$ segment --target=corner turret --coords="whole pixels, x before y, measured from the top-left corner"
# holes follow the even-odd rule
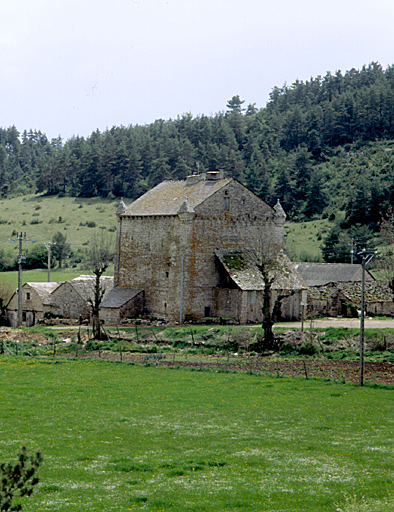
[[[115,214],[119,217],[124,214],[126,210],[126,206],[122,198],[116,210]]]
[[[274,216],[274,220],[276,224],[284,224],[285,221],[287,216],[283,208],[280,203],[279,199],[278,199],[276,204],[274,207],[274,212],[275,210]]]
[[[195,215],[195,211],[194,210],[189,203],[187,198],[186,197],[184,201],[182,204],[179,209],[177,213],[181,221],[189,221],[189,222],[193,219]]]
[[[284,226],[286,218],[286,214],[278,199],[276,204],[273,209],[274,209],[274,214],[273,221],[274,225],[275,239],[282,249],[284,245]]]

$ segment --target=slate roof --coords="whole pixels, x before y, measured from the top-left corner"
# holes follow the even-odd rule
[[[232,178],[227,179],[209,180],[201,180],[191,184],[187,181],[164,181],[149,191],[125,208],[123,215],[127,216],[160,215],[176,215],[186,198],[189,206],[192,210],[213,194],[231,182]]]
[[[130,288],[115,287],[109,290],[104,299],[101,305],[101,308],[119,308],[138,295],[138,294],[143,292],[143,290],[132,289]]]
[[[24,284],[27,285],[34,289],[38,294],[44,304],[46,304],[50,303],[51,299],[51,293],[62,283],[54,282],[28,282]]]
[[[294,263],[296,269],[303,279],[307,286],[320,286],[325,285],[331,282],[342,282],[361,281],[362,277],[362,266],[359,264],[348,264],[340,263],[336,264],[330,263],[311,263],[304,262],[300,263]],[[366,273],[366,280],[372,281],[374,279],[368,271]]]
[[[365,300],[367,303],[384,302],[393,302],[393,294],[389,287],[387,282],[379,281],[369,281],[365,283]],[[337,286],[344,296],[351,302],[355,304],[361,305],[361,282],[354,282],[350,283],[341,283]]]
[[[231,249],[222,249],[214,251],[223,266],[237,286],[242,290],[264,290],[264,281],[256,265],[248,264],[248,267],[243,269],[233,268],[228,263],[228,258],[238,258],[242,252]],[[294,265],[280,248],[277,253],[278,266],[282,269],[277,271],[277,275],[272,285],[272,289],[283,290],[301,290],[307,288],[303,280],[294,267]]]
[[[328,285],[312,286],[308,288],[308,298],[316,300],[327,300],[329,297],[338,293],[338,285],[334,283],[329,283]]]
[[[69,281],[68,281],[84,300],[87,301],[93,296],[94,291],[94,287],[95,277],[93,276],[82,275]],[[107,294],[109,290],[113,288],[114,282],[114,278],[110,276],[102,276],[100,279],[101,284],[105,290]]]

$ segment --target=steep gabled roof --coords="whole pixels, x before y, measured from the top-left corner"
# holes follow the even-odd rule
[[[51,295],[54,290],[59,287],[61,283],[55,282],[27,282],[24,286],[28,285],[30,287],[36,291],[44,304],[51,300]]]
[[[242,290],[263,290],[265,285],[263,278],[256,265],[250,264],[242,269],[243,265],[238,265],[237,262],[242,254],[241,250],[237,251],[233,249],[222,249],[214,251],[217,257],[235,284]],[[295,269],[294,265],[280,248],[277,253],[278,268],[276,276],[271,289],[284,290],[301,290],[307,288],[302,279]],[[231,260],[234,259],[236,263],[232,265]]]
[[[333,282],[342,282],[361,281],[362,277],[362,266],[358,264],[330,263],[313,263],[303,262],[301,263],[294,263],[296,269],[308,286],[321,286]],[[366,279],[370,281],[374,279],[368,271],[366,274]]]
[[[138,290],[129,288],[115,287],[109,290],[104,299],[101,305],[101,308],[119,308],[135,297],[139,294],[143,292],[143,290]]]
[[[164,181],[126,207],[123,215],[128,216],[161,215],[177,215],[186,198],[189,209],[193,210],[199,205],[213,194],[231,182],[232,178],[227,179],[207,180],[203,179],[195,182],[183,181]]]
[[[86,301],[92,298],[94,294],[95,278],[94,276],[82,275],[69,281],[68,282],[82,298]],[[100,279],[101,286],[103,287],[106,293],[113,288],[114,278],[110,276],[102,276]]]

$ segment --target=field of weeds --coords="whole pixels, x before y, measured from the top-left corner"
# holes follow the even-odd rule
[[[0,359],[1,386],[0,391],[0,461],[12,459],[23,441],[31,451],[40,446],[45,462],[40,470],[41,482],[23,507],[26,512],[59,511],[159,510],[228,511],[236,510],[295,511],[389,511],[394,507],[394,441],[392,435],[394,424],[394,391],[319,380],[249,374],[194,371],[178,368],[151,367],[99,360],[36,359],[2,355]]]

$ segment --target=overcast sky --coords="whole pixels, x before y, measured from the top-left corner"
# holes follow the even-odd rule
[[[150,123],[159,118],[169,119],[190,111],[193,116],[202,114],[211,115],[226,109],[226,101],[237,94],[248,103],[264,106],[273,87],[339,70],[343,72],[377,60],[384,68],[394,63],[394,0],[112,0],[0,0],[0,127],[15,125],[19,131],[30,128],[40,130],[51,138],[59,135],[65,139],[78,135],[87,136],[97,128],[102,131],[113,126]]]

